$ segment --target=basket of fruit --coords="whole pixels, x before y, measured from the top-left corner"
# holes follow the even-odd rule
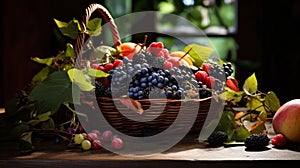
[[[210,107],[212,101],[218,102],[218,98],[211,98],[222,92],[225,85],[224,79],[231,76],[233,69],[230,63],[221,62],[220,64],[209,62],[209,60],[193,59],[194,48],[201,50],[208,51],[206,55],[211,54],[212,49],[202,46],[187,46],[184,51],[175,51],[171,52],[166,48],[162,42],[151,42],[147,47],[147,34],[143,43],[126,42],[122,43],[118,31],[117,27],[108,11],[103,6],[96,4],[91,4],[87,10],[81,22],[82,27],[86,27],[92,14],[96,12],[100,13],[108,24],[113,38],[114,47],[103,46],[95,47],[90,47],[91,52],[85,52],[90,55],[86,56],[82,52],[87,40],[85,33],[79,34],[76,41],[75,50],[76,62],[77,68],[90,68],[96,71],[102,71],[101,75],[95,78],[95,95],[87,95],[83,96],[86,101],[91,101],[96,97],[99,108],[105,119],[109,124],[117,130],[125,134],[133,136],[145,136],[158,133],[170,128],[171,125],[177,124],[173,131],[179,132],[190,124],[191,128],[189,132],[195,132],[199,133],[202,128],[209,111]],[[98,53],[106,49],[105,53],[100,54]],[[194,121],[192,125],[190,121]]]

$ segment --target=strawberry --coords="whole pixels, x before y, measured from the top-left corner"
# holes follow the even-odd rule
[[[105,70],[104,66],[98,66],[98,68],[96,69],[106,72],[106,68]]]
[[[226,81],[226,85],[231,89],[237,92],[239,91],[238,85],[238,81],[234,78],[232,77],[228,77]]]
[[[208,74],[210,74],[211,64],[207,63],[203,63],[202,65],[202,69]]]
[[[208,77],[208,74],[204,71],[198,71],[195,73],[195,77],[197,81],[205,82],[206,77]]]
[[[108,72],[114,68],[114,67],[113,63],[108,63],[103,67],[105,68],[105,72]]]
[[[205,79],[205,84],[206,84],[208,88],[213,88],[215,83],[215,78],[211,76],[207,76]]]
[[[119,66],[123,66],[123,61],[119,59],[115,59],[113,63],[113,68],[115,68]]]

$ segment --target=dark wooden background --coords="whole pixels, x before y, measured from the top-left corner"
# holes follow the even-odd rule
[[[238,3],[238,33],[234,36],[239,46],[238,51],[238,60],[247,60],[261,63],[260,67],[245,67],[238,64],[237,71],[237,80],[242,81],[254,72],[256,73],[259,83],[259,89],[263,91],[267,91],[271,90],[275,92],[283,103],[291,99],[300,98],[300,86],[297,82],[300,75],[300,49],[298,41],[300,36],[300,1],[292,0],[279,1],[263,0],[254,0],[248,1],[240,0]],[[53,18],[57,18],[59,20],[68,21],[74,17],[79,18],[83,10],[90,3],[95,2],[102,3],[101,0],[96,1],[88,0],[53,0],[49,1],[35,0],[3,0],[0,2],[1,14],[1,54],[0,59],[1,63],[0,72],[0,107],[4,107],[5,102],[15,95],[16,90],[21,89],[30,81],[34,74],[38,72],[42,66],[32,61],[30,57],[48,57],[56,54],[58,46],[55,42],[53,32],[54,25]]]

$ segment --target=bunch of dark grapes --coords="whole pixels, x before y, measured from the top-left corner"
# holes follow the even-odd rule
[[[133,56],[132,61],[133,64],[139,64],[148,63],[149,66],[150,64],[150,66],[158,68],[163,69],[164,67],[165,58],[163,57],[158,57],[149,52],[145,51],[142,51],[138,53]]]
[[[230,76],[231,76],[234,71],[231,63],[230,62],[226,62],[228,63],[225,63],[222,65],[226,78]]]

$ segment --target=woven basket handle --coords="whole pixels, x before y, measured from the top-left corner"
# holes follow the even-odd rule
[[[121,42],[118,30],[116,25],[111,15],[107,9],[101,5],[99,4],[90,4],[86,9],[82,19],[80,23],[81,27],[84,32],[86,32],[86,26],[91,16],[94,12],[99,12],[103,18],[109,26],[111,32],[115,48],[121,44]],[[82,49],[84,45],[86,33],[79,33],[75,43],[76,43],[75,47],[74,48],[76,61],[76,65],[79,66],[82,59]]]

